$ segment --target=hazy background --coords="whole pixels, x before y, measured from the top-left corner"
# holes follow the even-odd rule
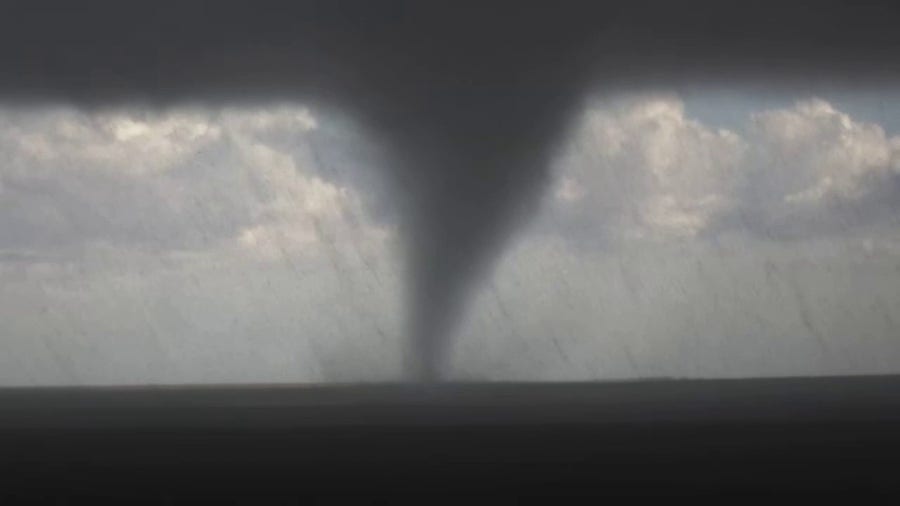
[[[900,104],[896,91],[819,94],[766,94],[717,89],[678,89],[592,97],[578,117],[556,159],[541,211],[507,249],[495,271],[480,283],[453,346],[449,378],[481,380],[600,380],[646,377],[733,377],[900,372]],[[396,207],[383,187],[383,151],[349,119],[310,103],[263,103],[238,107],[200,107],[79,109],[64,105],[3,106],[0,110],[0,385],[375,381],[400,379],[404,326],[404,251],[399,245]]]

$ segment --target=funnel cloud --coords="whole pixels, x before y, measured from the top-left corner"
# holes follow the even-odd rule
[[[854,7],[840,2],[718,6],[711,2],[558,2],[527,6],[507,1],[441,3],[394,1],[307,1],[281,5],[264,2],[148,2],[140,6],[109,2],[7,2],[0,17],[0,99],[18,102],[64,101],[90,108],[125,102],[163,107],[176,103],[250,102],[277,99],[311,100],[345,112],[360,122],[389,154],[388,172],[407,250],[407,302],[410,375],[423,380],[439,379],[451,338],[473,288],[487,273],[518,224],[533,215],[549,176],[549,163],[581,102],[590,91],[701,81],[765,82],[767,86],[804,86],[824,79],[833,85],[897,79],[899,40],[890,3]]]

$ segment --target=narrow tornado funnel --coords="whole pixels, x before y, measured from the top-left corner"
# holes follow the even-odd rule
[[[581,98],[589,65],[584,64],[582,51],[593,32],[554,11],[500,4],[489,7],[404,9],[409,16],[397,16],[384,23],[362,23],[354,35],[360,42],[348,46],[367,48],[366,59],[353,66],[364,79],[342,96],[346,105],[395,157],[391,177],[401,210],[401,224],[407,247],[407,367],[413,378],[427,381],[440,379],[450,343],[474,287],[486,275],[520,219],[531,216],[538,203],[553,153],[572,111]]]
[[[534,86],[520,87],[514,91],[498,89],[487,83],[438,89],[416,105],[416,113],[389,137],[389,143],[400,159],[394,173],[397,193],[405,205],[402,221],[407,248],[408,371],[416,380],[433,381],[441,378],[454,331],[462,317],[471,294],[481,279],[489,275],[495,259],[520,221],[533,215],[546,179],[554,146],[563,130],[570,107],[578,95],[569,93],[566,86],[542,82]]]

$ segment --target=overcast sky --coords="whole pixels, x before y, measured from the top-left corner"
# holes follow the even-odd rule
[[[511,244],[493,274],[482,282],[454,344],[450,378],[485,380],[596,380],[662,376],[718,377],[900,373],[900,112],[887,107],[893,96],[773,97],[685,91],[596,98],[588,103],[556,157],[541,212]],[[90,111],[55,105],[0,108],[0,385],[396,380],[401,375],[404,267],[392,197],[382,188],[385,160],[380,149],[348,120],[304,104],[269,104],[237,108],[107,109]]]

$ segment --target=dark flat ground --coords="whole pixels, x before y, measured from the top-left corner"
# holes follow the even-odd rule
[[[99,429],[114,428],[176,428],[241,429],[307,427],[340,425],[435,426],[477,424],[540,425],[550,423],[572,424],[740,422],[744,423],[900,420],[900,376],[854,376],[844,377],[704,380],[653,380],[586,383],[479,383],[397,384],[217,385],[97,387],[38,387],[0,388],[0,428],[11,429],[18,427]]]
[[[204,496],[286,500],[326,496],[401,498],[450,494],[551,495],[785,494],[854,496],[896,492],[900,453],[900,377],[869,377],[737,380],[670,380],[613,383],[378,385],[298,386],[226,386],[0,389],[0,474],[14,498],[39,496],[57,499],[75,496],[157,500]]]

